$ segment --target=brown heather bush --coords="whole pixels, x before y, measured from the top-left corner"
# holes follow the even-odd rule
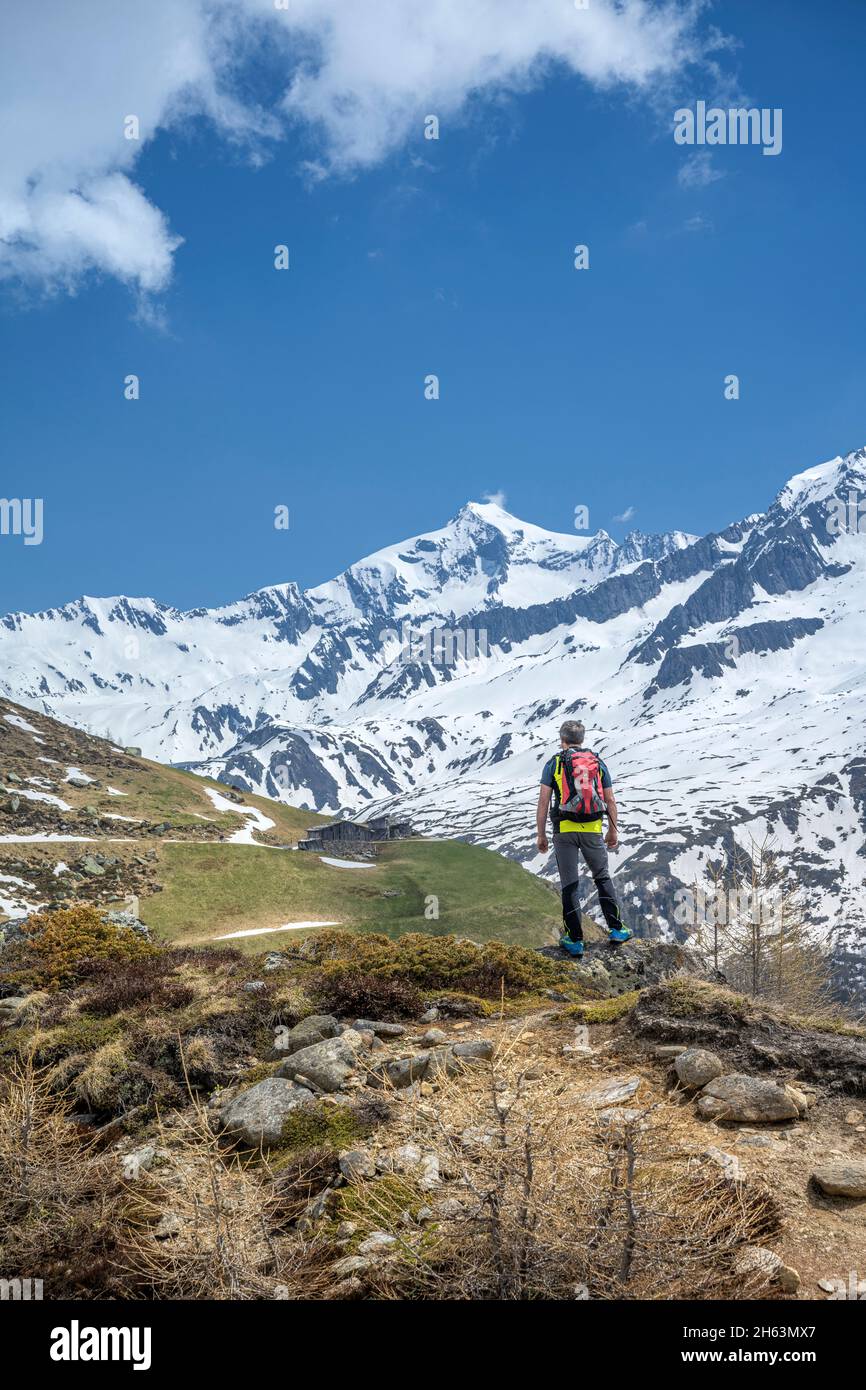
[[[153,1011],[170,1011],[184,1007],[194,1000],[195,993],[192,987],[170,978],[176,966],[169,952],[134,959],[108,962],[100,960],[89,974],[80,1005],[89,1015],[110,1016],[130,1010],[138,1005],[147,1004]]]
[[[325,967],[307,986],[318,1008],[333,1015],[375,1019],[386,1018],[415,1017],[423,1010],[423,995],[416,985],[409,981],[393,976],[382,976],[333,964]]]

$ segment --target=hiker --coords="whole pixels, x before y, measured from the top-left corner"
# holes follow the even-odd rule
[[[611,942],[620,943],[631,939],[632,933],[622,919],[609,868],[607,850],[617,847],[617,809],[609,769],[596,753],[582,747],[586,729],[580,721],[565,721],[560,730],[561,750],[544,764],[537,807],[537,846],[540,853],[548,852],[546,821],[552,798],[553,844],[561,885],[564,927],[560,945],[570,956],[579,957],[584,953],[578,875],[581,853],[592,875]],[[602,836],[602,817],[606,810],[609,824],[606,836]]]

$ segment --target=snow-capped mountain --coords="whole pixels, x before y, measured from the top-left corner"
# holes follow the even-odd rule
[[[444,528],[377,552],[328,583],[302,593],[293,583],[268,587],[224,608],[181,612],[149,599],[83,599],[49,612],[0,619],[1,691],[15,701],[141,747],[144,752],[322,812],[394,809],[411,817],[422,832],[481,840],[542,873],[546,867],[535,853],[532,812],[541,759],[553,749],[560,720],[578,712],[612,769],[621,805],[622,847],[615,858],[618,879],[634,922],[655,933],[674,933],[674,892],[706,872],[711,860],[770,833],[807,892],[810,918],[829,935],[851,981],[863,977],[866,778],[864,699],[866,692],[866,522],[848,502],[866,497],[866,449],[792,477],[767,510],[701,538],[674,531],[661,536],[557,535],[520,521],[493,503],[467,505]]]

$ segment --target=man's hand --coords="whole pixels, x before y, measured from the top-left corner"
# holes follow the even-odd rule
[[[608,829],[605,838],[605,843],[608,848],[612,850],[617,848],[618,844],[618,836],[616,827],[612,825]]]
[[[548,853],[548,841],[546,831],[547,816],[552,795],[552,787],[542,784],[540,788],[536,814],[537,849],[539,853]]]

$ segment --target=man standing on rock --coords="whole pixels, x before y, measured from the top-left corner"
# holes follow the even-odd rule
[[[617,847],[617,810],[610,774],[604,762],[591,750],[582,747],[586,729],[580,721],[565,721],[560,730],[561,750],[546,762],[542,771],[536,818],[538,851],[544,854],[549,849],[545,825],[552,798],[553,844],[561,885],[564,931],[559,944],[572,957],[581,957],[584,951],[579,894],[579,865],[581,853],[593,878],[611,942],[619,943],[631,939],[632,933],[622,919],[609,868],[607,850]],[[602,836],[602,816],[606,811],[609,823],[606,836]]]

